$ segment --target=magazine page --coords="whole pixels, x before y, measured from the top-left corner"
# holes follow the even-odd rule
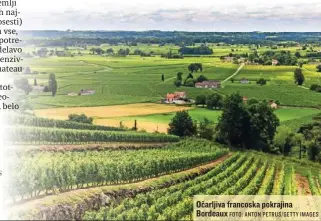
[[[202,220],[321,221],[321,211],[321,2],[316,0],[247,1],[243,0],[218,1],[120,0],[61,0],[51,1],[29,0],[0,0],[0,220]]]

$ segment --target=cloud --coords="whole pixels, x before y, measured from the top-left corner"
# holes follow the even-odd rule
[[[303,20],[306,26],[310,21],[309,28],[313,31],[321,31],[321,25],[319,28],[316,23],[321,21],[321,3],[315,3],[293,4],[282,5],[248,5],[234,4],[230,6],[223,5],[211,6],[202,5],[190,7],[165,7],[158,9],[157,8],[139,7],[129,10],[125,8],[123,9],[103,7],[95,10],[75,9],[70,8],[54,12],[38,13],[30,13],[25,16],[28,29],[64,29],[68,28],[75,29],[82,29],[109,30],[113,29],[124,30],[128,28],[145,29],[155,29],[164,30],[170,28],[177,30],[182,30],[187,27],[189,30],[204,31],[213,30],[214,27],[226,30],[233,31],[237,25],[241,25],[245,28],[239,27],[236,28],[237,30],[252,31],[248,29],[267,31],[267,28],[273,28],[272,24],[277,22],[278,26],[277,29],[291,30],[295,31],[306,30],[307,26],[303,28],[302,24]],[[39,21],[40,17],[42,21]]]

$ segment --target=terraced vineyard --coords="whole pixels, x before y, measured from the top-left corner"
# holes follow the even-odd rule
[[[246,154],[237,153],[204,175],[200,176],[195,179],[171,186],[168,188],[156,190],[151,192],[137,195],[133,198],[126,198],[119,204],[115,203],[108,208],[104,208],[98,211],[87,212],[83,219],[90,220],[192,220],[193,200],[193,195],[254,195],[258,194],[265,195],[275,194],[284,195],[297,195],[298,191],[295,176],[295,171],[293,166],[274,161],[271,162],[266,156],[257,156],[253,154],[246,153]],[[320,190],[315,185],[311,187],[317,189],[313,192],[318,194]],[[309,179],[316,183],[315,177]]]

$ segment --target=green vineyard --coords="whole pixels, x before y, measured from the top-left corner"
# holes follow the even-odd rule
[[[152,134],[140,132],[124,131],[111,131],[83,130],[63,129],[59,128],[39,127],[30,127],[20,126],[18,127],[8,127],[7,130],[11,137],[11,141],[17,144],[21,143],[34,144],[72,144],[93,143],[116,142],[175,142],[180,140],[177,136],[162,134]]]
[[[143,194],[139,194],[130,199],[126,198],[119,204],[115,204],[108,208],[104,208],[98,211],[87,212],[83,219],[88,220],[192,220],[193,202],[193,195],[200,195],[271,195],[275,194],[284,195],[297,195],[298,192],[295,180],[295,172],[293,166],[285,166],[281,163],[271,162],[264,156],[255,156],[255,154],[245,153],[237,153],[204,175],[200,176],[193,180],[188,181],[162,189]],[[319,194],[320,188],[314,185],[315,190],[313,194]]]
[[[161,149],[143,150],[129,150],[121,151],[117,150],[70,152],[72,151],[58,152],[40,152],[20,157],[16,164],[12,165],[14,176],[11,181],[11,184],[16,186],[16,192],[9,193],[12,196],[21,196],[30,197],[38,195],[44,192],[53,192],[56,188],[59,192],[78,188],[135,182],[165,174],[179,171],[212,161],[228,153],[228,149],[224,149],[205,141],[200,141],[194,142],[190,140],[170,145]]]
[[[31,116],[18,114],[12,114],[8,115],[8,122],[12,125],[20,125],[38,127],[62,128],[68,129],[87,130],[93,130],[112,131],[124,131],[124,129],[117,127],[104,126],[91,124],[80,123],[71,121],[61,120],[50,119]]]

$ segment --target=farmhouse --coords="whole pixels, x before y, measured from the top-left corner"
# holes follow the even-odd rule
[[[84,90],[85,89],[81,89],[81,92],[80,90],[79,95],[91,95],[95,94],[95,91],[90,89]]]
[[[205,81],[196,83],[195,86],[197,88],[221,88],[221,82],[217,80],[212,80],[208,81]]]
[[[272,100],[270,100],[269,103],[270,107],[274,109],[277,109],[278,107],[278,105]]]
[[[272,62],[273,67],[274,66],[278,64],[280,62],[277,60],[273,59]]]
[[[186,92],[176,92],[172,93],[167,93],[165,103],[179,103],[180,99],[181,101],[187,98],[187,96]]]
[[[71,92],[66,95],[70,96],[78,96],[78,94],[74,92]]]
[[[243,102],[246,104],[248,100],[248,98],[244,96],[243,98]]]
[[[240,83],[245,84],[249,84],[249,80],[245,78],[242,78],[240,81]]]

